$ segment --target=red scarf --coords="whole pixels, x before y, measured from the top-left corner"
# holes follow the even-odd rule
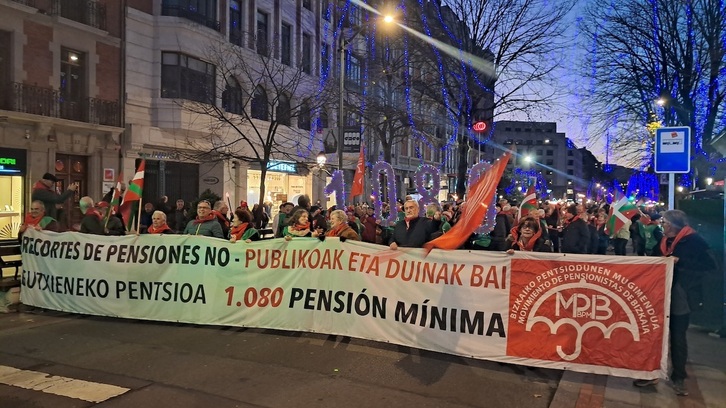
[[[516,246],[519,250],[524,251],[530,251],[530,252],[534,250],[534,246],[537,241],[541,236],[542,232],[541,230],[537,231],[528,241],[526,244],[520,241],[519,236],[519,232],[517,231],[517,227],[513,227],[510,232],[514,239],[512,247]]]
[[[217,218],[216,217],[213,211],[212,213],[211,213],[205,217],[201,218],[198,215],[196,218],[193,222],[194,225],[201,224],[205,222],[214,220]]]
[[[40,216],[36,218],[32,217],[30,213],[29,213],[25,215],[24,223],[25,225],[30,226],[35,226],[39,224],[42,219],[43,219],[44,215],[40,215]]]
[[[51,191],[55,192],[56,191],[52,188],[47,186],[40,180],[36,182],[33,187],[33,190],[39,189]]]
[[[328,231],[325,235],[325,236],[330,237],[339,237],[341,232],[348,226],[345,222],[341,222],[340,224]]]
[[[569,220],[565,220],[565,224],[568,225],[573,222],[574,222],[579,219],[580,219],[580,214],[576,215],[572,218]]]
[[[161,226],[162,227],[156,228],[152,225],[148,227],[147,232],[150,234],[162,234],[166,232],[164,231],[172,231],[170,227],[169,227],[166,223]]]
[[[246,230],[247,230],[249,223],[242,223],[240,224],[232,227],[230,231],[230,236],[234,236],[236,240],[241,240],[242,237]]]
[[[99,220],[102,220],[103,217],[102,216],[95,208],[88,208],[84,215],[89,216],[94,215],[92,216],[96,216]]]
[[[663,235],[660,245],[662,256],[670,256],[673,252],[677,244],[681,239],[685,237],[696,233],[696,231],[689,226],[684,226],[675,237],[672,242],[670,246],[667,245],[667,237]]]
[[[230,224],[230,223],[227,217],[218,211],[214,210],[211,212],[222,222],[225,228],[229,228]]]
[[[305,224],[296,224],[289,227],[289,229],[297,231],[302,231],[310,229],[310,224],[309,222]]]
[[[418,215],[411,217],[404,217],[405,222],[408,224],[410,221],[415,219],[418,218]]]

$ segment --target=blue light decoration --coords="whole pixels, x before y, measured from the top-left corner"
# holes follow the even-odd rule
[[[497,195],[495,194],[488,208],[486,214],[481,224],[475,231],[478,234],[486,234],[493,231],[495,224]],[[490,163],[482,161],[475,164],[469,171],[467,186],[467,191],[471,191],[472,186],[477,182],[482,175],[492,167]]]
[[[377,219],[381,220],[381,226],[386,227],[395,224],[398,215],[395,207],[396,199],[398,196],[394,170],[390,163],[379,161],[373,166],[372,173],[372,193],[374,201],[374,214]],[[387,194],[387,200],[390,206],[390,209],[388,218],[383,218],[383,206],[382,197],[383,193],[380,181],[381,175],[386,178]]]
[[[431,165],[426,164],[419,166],[414,176],[416,190],[421,197],[418,201],[419,207],[419,216],[424,217],[426,213],[426,205],[434,203],[440,206],[438,199],[438,195],[440,191],[441,179],[439,170]],[[429,177],[431,177],[432,184],[430,188],[427,188],[427,182]]]
[[[525,193],[529,185],[531,185],[533,180],[535,181],[534,185],[537,192],[538,198],[541,200],[546,199],[551,196],[547,192],[548,188],[547,181],[542,174],[542,173],[534,169],[528,170],[516,168],[513,172],[510,186],[505,187],[505,193],[508,195],[512,195],[516,188],[520,188],[520,193]]]
[[[659,202],[660,186],[658,175],[650,173],[640,172],[635,172],[630,178],[627,185],[627,189],[625,193],[628,197],[634,197],[636,200],[641,198]]]

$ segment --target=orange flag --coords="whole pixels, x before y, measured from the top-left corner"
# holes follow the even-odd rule
[[[496,192],[496,188],[511,156],[510,151],[497,160],[493,166],[484,174],[480,176],[479,180],[472,186],[468,194],[460,219],[449,231],[438,238],[424,244],[424,248],[429,249],[437,248],[444,249],[457,249],[463,244],[480,225],[486,214]]]
[[[363,194],[363,189],[365,166],[364,151],[364,147],[365,146],[361,145],[360,152],[358,160],[351,190],[351,198]]]

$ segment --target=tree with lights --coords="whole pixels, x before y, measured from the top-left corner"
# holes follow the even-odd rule
[[[527,114],[543,104],[555,102],[554,69],[561,64],[560,56],[568,45],[564,40],[565,18],[575,2],[571,0],[554,2],[543,0],[445,0],[439,8],[434,2],[428,3],[432,9],[422,15],[436,18],[427,18],[422,25],[432,27],[431,21],[439,21],[442,29],[423,32],[456,47],[454,51],[432,50],[436,57],[428,59],[430,68],[441,81],[441,88],[427,87],[432,100],[439,100],[445,108],[447,118],[453,121],[458,135],[459,154],[457,194],[462,195],[465,189],[465,176],[470,148],[490,140],[493,128],[479,135],[472,131],[473,124],[481,120],[491,125],[497,117],[519,113]]]
[[[645,129],[647,124],[662,121],[664,126],[688,126],[692,127],[694,164],[700,175],[712,171],[717,158],[712,155],[711,140],[726,128],[724,101],[726,94],[726,4],[718,0],[694,0],[684,1],[656,0],[645,2],[634,0],[623,0],[615,7],[603,7],[602,3],[593,2],[587,10],[582,27],[586,48],[590,51],[583,66],[583,73],[591,79],[585,105],[592,108],[594,117],[606,127],[617,126],[618,131],[610,141],[611,149],[618,151],[642,151],[644,146],[648,156],[652,153],[652,136]],[[650,157],[640,157],[628,164],[640,164],[644,167],[650,164]]]

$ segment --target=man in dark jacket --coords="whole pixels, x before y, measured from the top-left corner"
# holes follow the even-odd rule
[[[509,216],[503,212],[502,204],[497,202],[496,207],[495,225],[490,235],[491,237],[491,242],[488,248],[489,250],[498,251],[504,251],[508,249],[507,246],[506,239],[509,235],[512,228],[512,223]]]
[[[56,176],[49,173],[45,173],[42,178],[42,179],[35,183],[31,196],[31,201],[39,200],[39,201],[43,202],[45,209],[45,215],[57,220],[58,218],[57,204],[63,204],[68,198],[72,197],[79,186],[75,183],[71,184],[65,192],[61,194],[58,194],[55,189],[55,184],[58,180]]]
[[[588,246],[590,242],[590,233],[587,223],[579,215],[576,203],[567,207],[565,214],[565,224],[562,232],[561,247],[562,253],[588,254]]]
[[[663,238],[658,246],[659,252],[664,256],[672,257],[674,261],[670,308],[670,319],[669,328],[672,369],[671,378],[675,392],[680,396],[688,396],[688,391],[684,382],[687,377],[686,366],[688,350],[686,333],[689,325],[690,313],[702,307],[702,279],[707,272],[715,270],[717,266],[713,258],[710,254],[708,244],[694,229],[689,226],[686,214],[679,210],[668,210],[663,215]],[[641,387],[657,383],[658,379],[651,380],[635,380],[634,385]]]
[[[403,207],[405,216],[403,220],[397,222],[393,230],[389,245],[391,249],[398,249],[398,247],[407,247],[422,248],[424,243],[428,242],[431,238],[431,235],[434,231],[433,226],[429,219],[425,218],[419,217],[419,204],[414,200],[409,200],[404,203]]]

